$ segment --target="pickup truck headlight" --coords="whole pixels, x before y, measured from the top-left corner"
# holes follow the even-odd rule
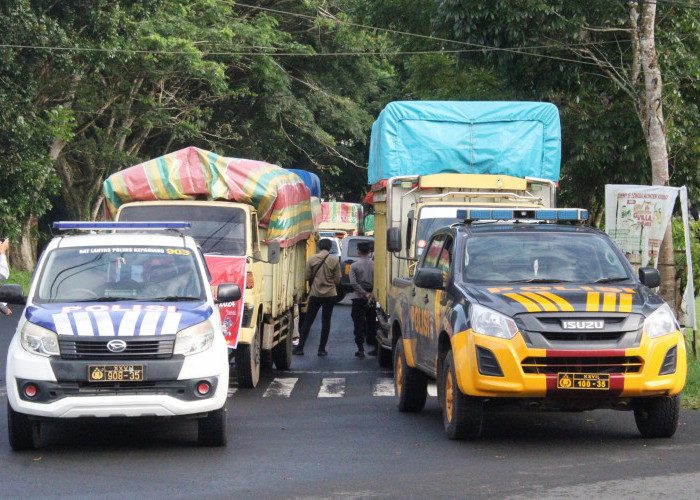
[[[30,322],[26,322],[23,327],[20,334],[20,342],[23,348],[30,353],[37,354],[44,356],[56,356],[60,355],[59,343],[57,333]]]
[[[215,332],[210,320],[205,321],[182,330],[177,333],[174,348],[174,354],[191,355],[201,352],[209,348],[213,343]]]
[[[509,339],[513,338],[518,331],[518,328],[513,319],[486,307],[474,303],[471,308],[470,316],[473,332],[499,338]]]
[[[668,304],[664,304],[646,318],[643,325],[643,330],[649,338],[655,338],[673,333],[680,328],[672,311]]]

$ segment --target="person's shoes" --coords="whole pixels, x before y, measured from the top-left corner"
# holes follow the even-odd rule
[[[326,350],[319,350],[317,354],[318,354],[319,357],[324,357],[328,355],[328,354]]]
[[[358,350],[355,354],[356,357],[360,358],[364,358],[365,356],[364,351],[362,350]]]
[[[375,348],[367,353],[368,356],[377,356],[378,352],[377,353],[377,348]]]
[[[301,348],[298,346],[293,348],[292,353],[294,355],[304,355],[304,353],[303,348]]]

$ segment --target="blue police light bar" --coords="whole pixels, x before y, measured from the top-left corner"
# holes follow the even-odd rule
[[[179,221],[175,222],[165,221],[139,222],[103,222],[81,221],[60,221],[53,223],[53,228],[59,230],[78,230],[87,231],[110,230],[139,229],[151,229],[155,230],[170,229],[186,229],[191,227],[190,222]]]
[[[467,221],[490,220],[526,220],[549,221],[583,221],[588,219],[588,211],[584,209],[535,209],[531,208],[497,209],[483,208],[479,208],[461,209],[457,211],[457,218]]]

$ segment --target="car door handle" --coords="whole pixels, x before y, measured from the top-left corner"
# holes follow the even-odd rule
[[[429,298],[427,294],[426,294],[423,300],[426,305],[429,301]]]

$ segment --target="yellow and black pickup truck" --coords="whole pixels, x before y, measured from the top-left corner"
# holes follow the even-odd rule
[[[686,356],[684,338],[671,308],[652,289],[660,284],[659,272],[652,268],[640,268],[638,276],[618,247],[602,232],[582,224],[588,212],[580,209],[499,209],[474,207],[458,211],[463,221],[438,230],[429,238],[412,279],[394,279],[393,292],[400,337],[394,350],[394,374],[399,411],[421,411],[425,404],[428,379],[436,379],[445,430],[450,439],[477,439],[486,410],[510,402],[547,410],[578,411],[605,408],[633,411],[639,432],[645,437],[671,437],[679,421],[680,394],[686,379]],[[388,235],[388,250],[399,251],[401,241]]]

